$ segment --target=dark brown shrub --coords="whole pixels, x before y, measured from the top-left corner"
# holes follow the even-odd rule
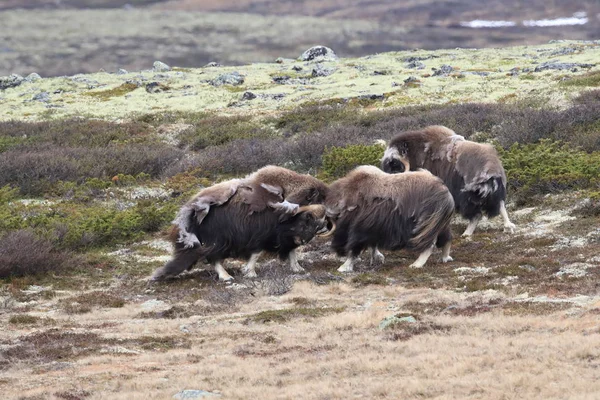
[[[79,262],[77,257],[67,252],[55,249],[51,242],[45,239],[37,237],[31,230],[17,230],[6,234],[0,238],[0,278],[15,276],[35,275],[50,272],[55,272],[64,271],[73,267]]]

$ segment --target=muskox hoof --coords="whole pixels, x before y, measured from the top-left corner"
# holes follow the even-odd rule
[[[351,259],[348,259],[345,263],[340,266],[337,271],[339,272],[346,273],[353,272],[353,263]]]
[[[226,284],[232,284],[234,280],[234,278],[230,276],[229,277],[219,278],[220,281],[225,283]]]
[[[471,239],[472,241],[472,233],[468,233],[466,232],[461,235],[462,238],[470,241]]]
[[[504,225],[504,232],[514,234],[516,229],[516,225],[514,223],[510,222]]]
[[[291,269],[293,273],[298,274],[304,273],[307,271],[304,268],[298,265],[296,266],[292,266]]]
[[[376,250],[372,253],[371,260],[371,266],[376,266],[383,265],[385,261],[385,257],[382,253],[377,250]]]
[[[450,262],[455,260],[450,256],[444,256],[446,257],[442,257],[442,262],[445,263]]]

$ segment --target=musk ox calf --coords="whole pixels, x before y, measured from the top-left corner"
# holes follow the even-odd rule
[[[281,167],[267,166],[244,178],[227,181],[202,190],[181,208],[174,222],[171,238],[175,248],[173,258],[163,267],[156,270],[153,276],[154,280],[176,275],[191,267],[201,259],[212,264],[221,281],[229,281],[233,279],[220,264],[225,258],[240,258],[250,260],[244,268],[245,277],[256,277],[255,267],[261,252],[265,251],[278,254],[282,259],[289,259],[291,269],[295,272],[304,271],[298,263],[295,249],[311,240],[314,236],[327,230],[325,207],[318,203],[323,203],[328,189],[324,183],[308,175],[302,175]]]
[[[447,188],[439,178],[424,170],[402,174],[388,174],[373,166],[361,166],[350,172],[347,176],[336,181],[329,186],[329,192],[326,202],[328,216],[335,222],[335,231],[333,231],[332,248],[341,256],[348,255],[348,260],[337,270],[341,272],[352,272],[356,257],[367,247],[372,249],[372,257],[383,258],[376,248],[393,250],[408,249],[420,252],[419,258],[410,266],[417,269],[423,266],[431,254],[434,246],[443,247],[443,262],[451,261],[450,253],[451,237],[449,225],[454,209],[454,201]]]
[[[493,146],[465,140],[462,136],[443,126],[430,126],[421,130],[402,132],[393,137],[388,145],[381,161],[382,169],[389,173],[400,173],[424,168],[442,179],[449,189],[455,201],[456,211],[470,222],[462,236],[470,237],[484,214],[491,218],[499,214],[503,217],[505,231],[514,232],[515,226],[509,219],[505,206],[506,194],[506,175],[498,155]]]

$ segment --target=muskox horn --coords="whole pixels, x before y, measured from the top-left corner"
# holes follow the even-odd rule
[[[324,238],[327,238],[332,236],[336,229],[336,222],[330,219],[329,220],[331,223],[331,229],[321,234],[317,234],[317,236]]]

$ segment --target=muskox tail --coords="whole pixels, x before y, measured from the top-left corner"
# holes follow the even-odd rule
[[[437,242],[438,236],[446,233],[452,217],[455,208],[453,198],[449,192],[441,193],[437,195],[433,194],[419,207],[419,213],[423,218],[419,218],[407,247],[420,252],[425,250]]]

